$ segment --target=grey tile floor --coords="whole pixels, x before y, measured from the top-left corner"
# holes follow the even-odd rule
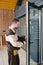
[[[4,46],[0,47],[0,65],[8,65],[8,59],[7,48],[5,44]],[[19,53],[20,61],[20,65],[26,65],[26,53],[22,48],[17,52]]]

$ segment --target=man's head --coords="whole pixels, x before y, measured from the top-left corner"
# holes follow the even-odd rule
[[[13,19],[12,24],[11,22],[11,26],[13,29],[17,29],[18,28],[20,23],[19,20],[20,19]]]

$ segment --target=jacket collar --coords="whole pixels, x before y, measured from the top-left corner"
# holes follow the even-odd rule
[[[9,30],[10,28],[15,34],[16,31],[9,26]]]

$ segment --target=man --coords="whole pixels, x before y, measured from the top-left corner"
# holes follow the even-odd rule
[[[7,31],[5,36],[6,40],[7,43],[6,43],[8,50],[8,59],[9,65],[19,65],[19,60],[18,51],[23,44],[25,44],[25,36],[21,36],[21,37],[16,34],[16,30],[19,26],[20,23],[18,19],[14,19],[11,24],[8,30]]]

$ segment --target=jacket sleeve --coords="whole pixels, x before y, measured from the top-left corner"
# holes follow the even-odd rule
[[[7,41],[11,43],[14,47],[20,47],[24,44],[22,42],[18,41],[17,40],[16,36],[12,35],[8,35],[10,36],[5,36],[6,40]]]

